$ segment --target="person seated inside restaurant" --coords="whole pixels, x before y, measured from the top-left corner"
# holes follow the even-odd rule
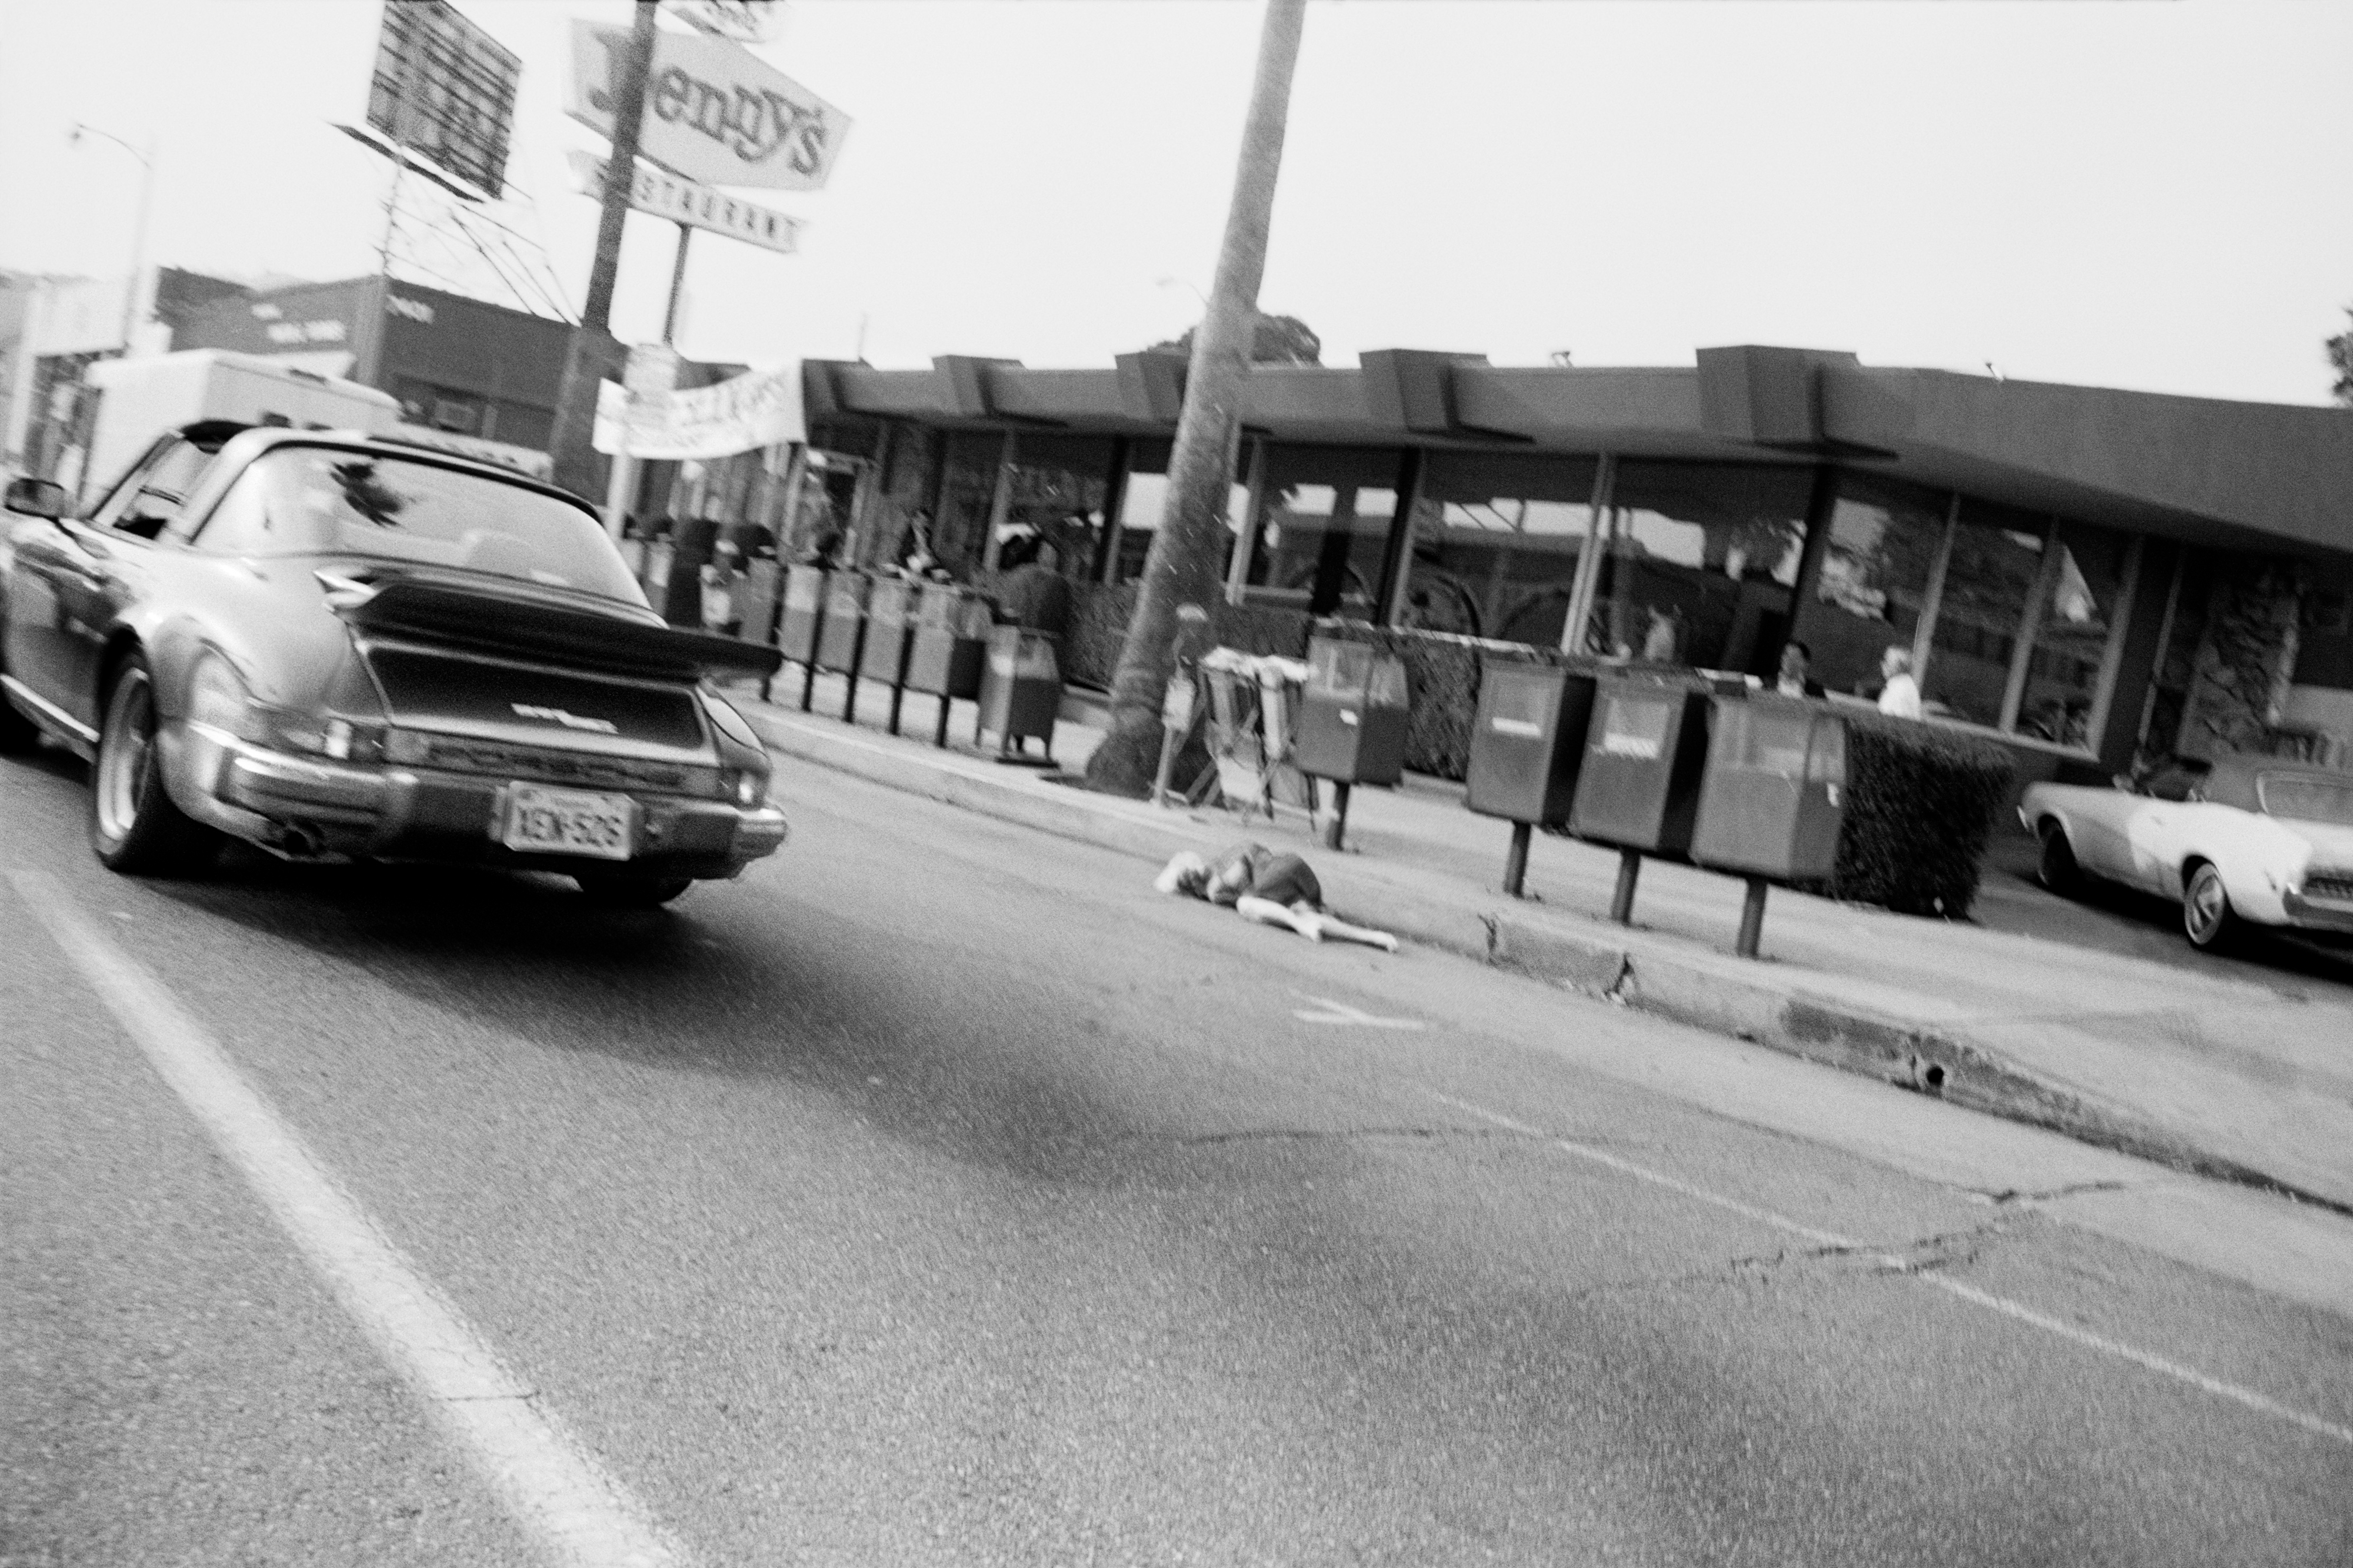
[[[1884,682],[1877,703],[1881,711],[1891,716],[1916,720],[1923,717],[1922,699],[1918,685],[1911,671],[1912,651],[1903,645],[1891,645],[1883,655],[1882,668]]]
[[[1790,638],[1784,644],[1780,655],[1776,690],[1782,695],[1804,698],[1820,698],[1826,694],[1823,685],[1810,676],[1810,647],[1800,639]]]

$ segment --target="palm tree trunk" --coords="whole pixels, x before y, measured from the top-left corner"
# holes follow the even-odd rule
[[[1232,435],[1239,424],[1257,319],[1257,302],[1284,137],[1290,87],[1301,38],[1305,0],[1267,0],[1255,79],[1226,228],[1208,310],[1195,338],[1170,468],[1167,505],[1151,543],[1134,614],[1116,665],[1112,691],[1111,731],[1088,761],[1087,780],[1096,789],[1135,796],[1146,795],[1156,769],[1162,696],[1175,664],[1178,606],[1213,604],[1219,590],[1233,458]]]

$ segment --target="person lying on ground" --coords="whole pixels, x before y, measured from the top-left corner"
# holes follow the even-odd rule
[[[1343,940],[1398,952],[1398,940],[1389,933],[1345,922],[1324,909],[1320,883],[1303,857],[1247,841],[1226,849],[1212,860],[1189,850],[1178,853],[1166,866],[1154,885],[1163,894],[1191,896],[1230,908],[1254,922],[1285,927],[1315,941]]]

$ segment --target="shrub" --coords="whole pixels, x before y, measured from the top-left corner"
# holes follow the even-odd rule
[[[1989,835],[2013,788],[2014,760],[2007,748],[1992,740],[1926,723],[1850,710],[1846,716],[1850,784],[1835,869],[1827,889],[1832,896],[1913,913],[1963,919],[1973,901]]]
[[[1841,706],[1849,738],[1849,786],[1837,862],[1825,891],[1834,897],[1913,913],[1964,918],[1973,899],[1990,831],[2012,789],[2013,761],[2007,748],[1981,736]],[[1457,781],[1464,777],[1480,682],[1488,661],[1594,666],[1594,660],[1533,647],[1328,620],[1316,625],[1315,634],[1369,643],[1405,659],[1410,685],[1406,766],[1415,771]]]

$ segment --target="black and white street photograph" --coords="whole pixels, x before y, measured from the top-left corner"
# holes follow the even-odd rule
[[[2348,1568],[2353,1551],[2353,7],[2329,0],[0,0],[0,1568]]]

